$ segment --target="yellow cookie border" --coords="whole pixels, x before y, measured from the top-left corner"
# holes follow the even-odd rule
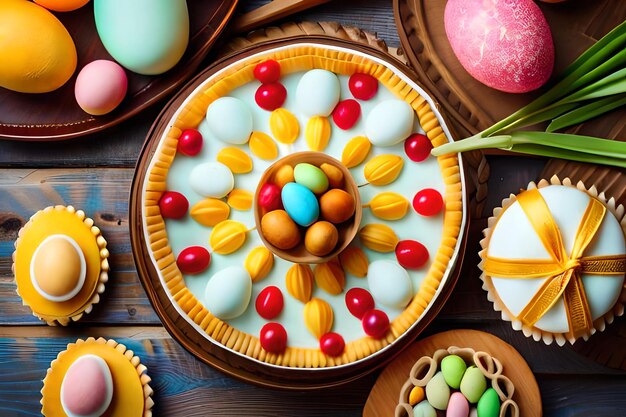
[[[57,205],[47,207],[33,214],[29,220],[19,231],[14,245],[15,249],[12,255],[12,268],[17,294],[21,297],[23,305],[28,306],[35,316],[52,326],[59,324],[65,326],[72,321],[77,321],[85,314],[91,312],[93,305],[99,303],[100,295],[104,292],[109,270],[107,242],[101,234],[100,229],[94,225],[94,221],[81,210],[77,210],[72,206]],[[31,254],[35,248],[23,246],[33,233],[41,234],[43,239],[44,232],[49,235],[58,233],[73,237],[84,251],[85,246],[91,246],[88,253],[84,253],[87,263],[92,265],[92,270],[96,263],[95,257],[99,257],[98,271],[88,271],[83,288],[76,296],[65,302],[56,303],[47,300],[36,293],[32,287],[29,270],[29,266],[21,266],[22,261],[30,264]],[[65,217],[66,221],[84,229],[79,232],[73,227],[61,228],[58,224],[46,225],[45,221],[51,221],[60,216]],[[55,310],[54,313],[42,312],[50,309]],[[68,306],[79,305],[73,308]],[[93,241],[85,241],[93,238]],[[47,228],[53,229],[48,232]]]
[[[445,155],[437,158],[444,181],[446,206],[441,244],[418,292],[402,313],[392,321],[386,337],[382,339],[366,337],[347,343],[343,355],[336,357],[325,356],[319,349],[289,347],[281,354],[269,353],[262,349],[258,337],[240,331],[214,316],[206,309],[186,287],[183,277],[176,264],[176,258],[168,242],[165,226],[158,204],[160,197],[167,188],[166,180],[168,172],[176,154],[178,139],[185,128],[197,128],[211,103],[236,88],[254,80],[253,69],[261,61],[272,59],[280,62],[282,74],[319,68],[346,75],[358,72],[372,75],[399,98],[408,102],[417,114],[421,126],[435,148],[449,141],[427,100],[391,70],[363,56],[348,52],[308,45],[276,51],[246,59],[231,66],[221,74],[208,82],[187,101],[166,133],[152,159],[153,163],[148,173],[142,202],[147,236],[147,246],[173,299],[184,312],[215,341],[246,356],[273,365],[300,368],[319,368],[337,366],[351,363],[368,356],[384,348],[400,337],[414,324],[427,308],[437,292],[456,247],[463,221],[463,201],[462,178],[457,155]]]
[[[100,357],[106,361],[112,374],[114,390],[112,402],[105,414],[109,417],[151,417],[154,403],[151,397],[153,392],[149,384],[152,379],[146,374],[147,369],[145,365],[141,364],[139,357],[134,355],[133,351],[126,348],[126,346],[111,339],[107,340],[101,337],[97,339],[91,337],[86,340],[79,339],[74,343],[68,344],[66,350],[60,352],[57,357],[52,361],[44,379],[41,391],[42,397],[40,401],[42,408],[41,413],[45,416],[64,416],[65,414],[61,406],[60,397],[61,384],[66,373],[73,362],[81,356],[87,354],[93,354]],[[139,409],[138,398],[131,398],[143,393],[142,402],[142,414],[128,415],[130,404],[134,401],[133,407]],[[136,381],[140,386],[134,385]]]

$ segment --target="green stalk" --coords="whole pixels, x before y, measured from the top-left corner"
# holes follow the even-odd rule
[[[558,117],[553,119],[546,129],[547,132],[554,132],[586,121],[590,119],[620,107],[626,103],[626,94],[619,94],[617,95],[609,96],[579,107]]]

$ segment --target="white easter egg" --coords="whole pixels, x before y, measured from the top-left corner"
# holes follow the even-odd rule
[[[189,179],[190,186],[194,191],[204,197],[222,198],[232,191],[234,184],[234,177],[230,169],[225,165],[219,162],[209,162],[197,165],[191,172]]]
[[[249,274],[245,268],[241,266],[231,266],[221,270],[211,277],[206,285],[204,301],[207,308],[213,315],[223,320],[233,319],[239,316],[245,312],[249,304],[251,298],[252,282]]]
[[[413,286],[411,280],[407,271],[396,262],[387,260],[378,260],[373,262],[369,265],[367,277],[370,291],[375,301],[386,307],[401,308],[405,307],[409,302],[413,296]]]
[[[406,139],[412,133],[414,122],[415,114],[411,106],[403,100],[391,99],[382,102],[378,104],[371,110],[367,116],[365,129],[367,137],[372,144],[378,146],[392,146]]]
[[[247,143],[252,132],[253,126],[253,117],[247,104],[241,100],[233,97],[221,97],[209,105],[206,114],[206,119],[208,127],[213,135],[222,142],[233,144],[243,144]]]
[[[318,116],[329,116],[339,101],[341,89],[340,83],[336,75],[332,72],[320,69],[314,69],[305,73],[300,80],[297,86],[296,93],[296,102],[299,109],[302,113],[309,117]]]

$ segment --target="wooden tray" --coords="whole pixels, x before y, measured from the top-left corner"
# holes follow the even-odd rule
[[[77,104],[74,95],[74,86],[77,74],[84,65],[96,59],[112,59],[103,46],[96,31],[92,3],[72,12],[55,14],[68,30],[75,42],[78,55],[77,69],[71,79],[62,87],[52,92],[43,94],[24,94],[0,88],[0,137],[17,140],[30,141],[46,141],[67,139],[95,132],[114,125],[130,117],[175,91],[184,82],[191,77],[204,58],[232,15],[238,0],[205,1],[201,0],[189,0],[188,5],[190,20],[190,38],[188,47],[180,62],[166,73],[156,76],[145,76],[126,71],[129,81],[127,96],[119,107],[107,115],[95,117],[84,112]]]
[[[441,0],[394,0],[394,14],[401,42],[408,60],[416,70],[420,80],[442,105],[458,135],[466,137],[483,130],[524,105],[536,96],[538,92],[523,94],[507,94],[490,88],[478,82],[465,71],[453,53],[445,33],[443,18],[446,2]],[[597,40],[626,19],[626,2],[618,0],[570,0],[563,3],[553,4],[538,2],[551,28],[555,46],[555,73],[558,73]],[[626,137],[626,107],[580,126],[571,128],[567,132],[609,138]]]
[[[418,359],[423,356],[432,356],[437,349],[445,349],[451,346],[464,347],[470,347],[477,351],[484,351],[501,361],[504,367],[503,374],[511,380],[515,387],[514,399],[520,407],[520,415],[526,417],[542,417],[542,406],[540,392],[534,376],[524,359],[511,345],[488,333],[472,330],[453,330],[434,335],[414,343],[393,361],[382,373],[377,380],[368,397],[363,413],[363,417],[388,417],[393,416],[402,386],[408,378],[411,368]]]
[[[180,316],[169,300],[148,255],[143,250],[146,246],[142,230],[140,189],[144,181],[148,163],[173,113],[193,90],[209,76],[224,67],[248,55],[272,48],[308,41],[329,45],[341,46],[364,52],[391,62],[408,75],[412,74],[410,69],[389,54],[380,50],[384,43],[368,40],[369,36],[358,36],[361,42],[354,42],[347,32],[336,25],[305,24],[303,30],[300,25],[290,24],[283,28],[271,28],[261,32],[256,32],[245,40],[234,40],[232,48],[238,52],[227,56],[197,76],[166,105],[148,134],[148,138],[141,152],[132,186],[129,211],[132,248],[141,282],[157,314],[170,334],[186,349],[200,360],[230,375],[251,383],[273,388],[303,390],[331,387],[350,382],[367,374],[390,361],[420,333],[434,318],[440,310],[454,287],[461,267],[469,221],[459,237],[462,243],[456,263],[439,297],[421,321],[403,336],[403,340],[393,344],[383,351],[352,365],[325,369],[288,369],[269,366],[239,355],[235,355],[207,340],[196,332],[186,320]],[[305,36],[304,30],[314,30],[323,34]],[[325,34],[327,29],[333,36]],[[242,49],[241,44],[248,45]]]

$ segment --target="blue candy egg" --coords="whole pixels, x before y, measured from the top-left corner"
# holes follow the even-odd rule
[[[294,222],[301,226],[308,226],[312,224],[318,219],[319,213],[319,203],[312,191],[306,187],[297,183],[292,182],[286,184],[283,188],[281,194],[284,209]]]

